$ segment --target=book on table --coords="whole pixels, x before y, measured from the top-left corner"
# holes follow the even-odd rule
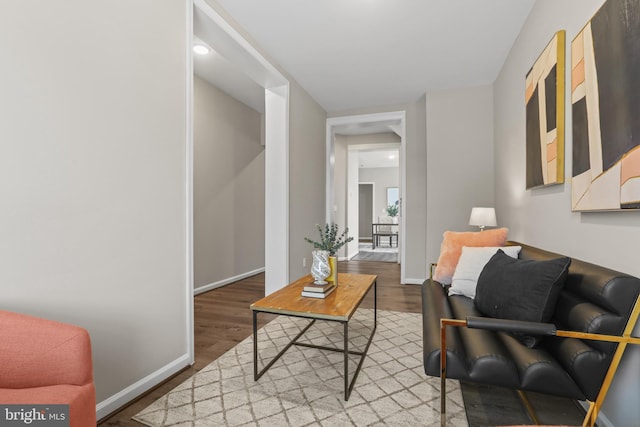
[[[332,283],[325,282],[324,284],[317,284],[313,283],[309,285],[304,286],[303,291],[308,292],[312,292],[323,293],[327,292],[330,288],[332,288],[334,284]]]
[[[335,290],[335,284],[331,283],[330,285],[324,292],[310,291],[303,290],[301,294],[304,297],[321,298],[325,298]]]

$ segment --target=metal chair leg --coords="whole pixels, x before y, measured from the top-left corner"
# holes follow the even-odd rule
[[[440,409],[441,413],[440,417],[441,421],[440,420],[441,427],[446,427],[446,350],[446,326],[466,326],[467,322],[463,320],[447,319],[440,319],[441,327],[441,335],[440,358],[440,364],[441,370],[440,374],[441,380],[440,395],[441,405]]]

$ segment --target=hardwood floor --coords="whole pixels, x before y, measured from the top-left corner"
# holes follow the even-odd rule
[[[100,421],[99,426],[125,426],[138,427],[142,424],[132,421],[131,417],[233,347],[252,333],[252,316],[248,305],[264,296],[264,274],[260,274],[196,296],[194,302],[195,360],[195,364],[139,398],[128,406]],[[339,272],[374,274],[378,275],[378,309],[420,313],[421,310],[420,286],[400,284],[400,265],[395,263],[362,261],[347,261],[339,263]],[[368,295],[362,303],[362,307],[373,308],[373,295]],[[259,318],[261,327],[275,317],[263,313]]]

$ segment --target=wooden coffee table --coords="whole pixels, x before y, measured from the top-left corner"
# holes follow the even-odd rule
[[[320,299],[300,296],[303,288],[314,281],[310,275],[301,278],[281,289],[256,302],[250,306],[253,313],[253,325],[254,381],[256,381],[293,345],[308,347],[331,351],[342,352],[344,356],[344,378],[345,400],[348,400],[374,335],[377,325],[377,275],[370,275],[338,273],[338,286],[331,294],[324,299]],[[310,323],[289,343],[259,372],[258,367],[257,314],[262,312],[311,319]],[[363,351],[349,351],[348,324],[364,298],[373,287],[374,292],[374,326]],[[297,342],[300,337],[314,324],[316,320],[323,320],[339,322],[344,325],[344,343],[343,348],[336,348]],[[361,357],[352,379],[349,383],[348,370],[348,357],[350,353]]]

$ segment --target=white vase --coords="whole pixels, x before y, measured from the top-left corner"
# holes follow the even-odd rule
[[[324,250],[316,250],[312,252],[312,256],[313,260],[312,262],[311,273],[316,282],[313,283],[321,285],[328,283],[324,280],[330,275],[330,271],[331,272],[328,258],[329,256],[329,252]]]

